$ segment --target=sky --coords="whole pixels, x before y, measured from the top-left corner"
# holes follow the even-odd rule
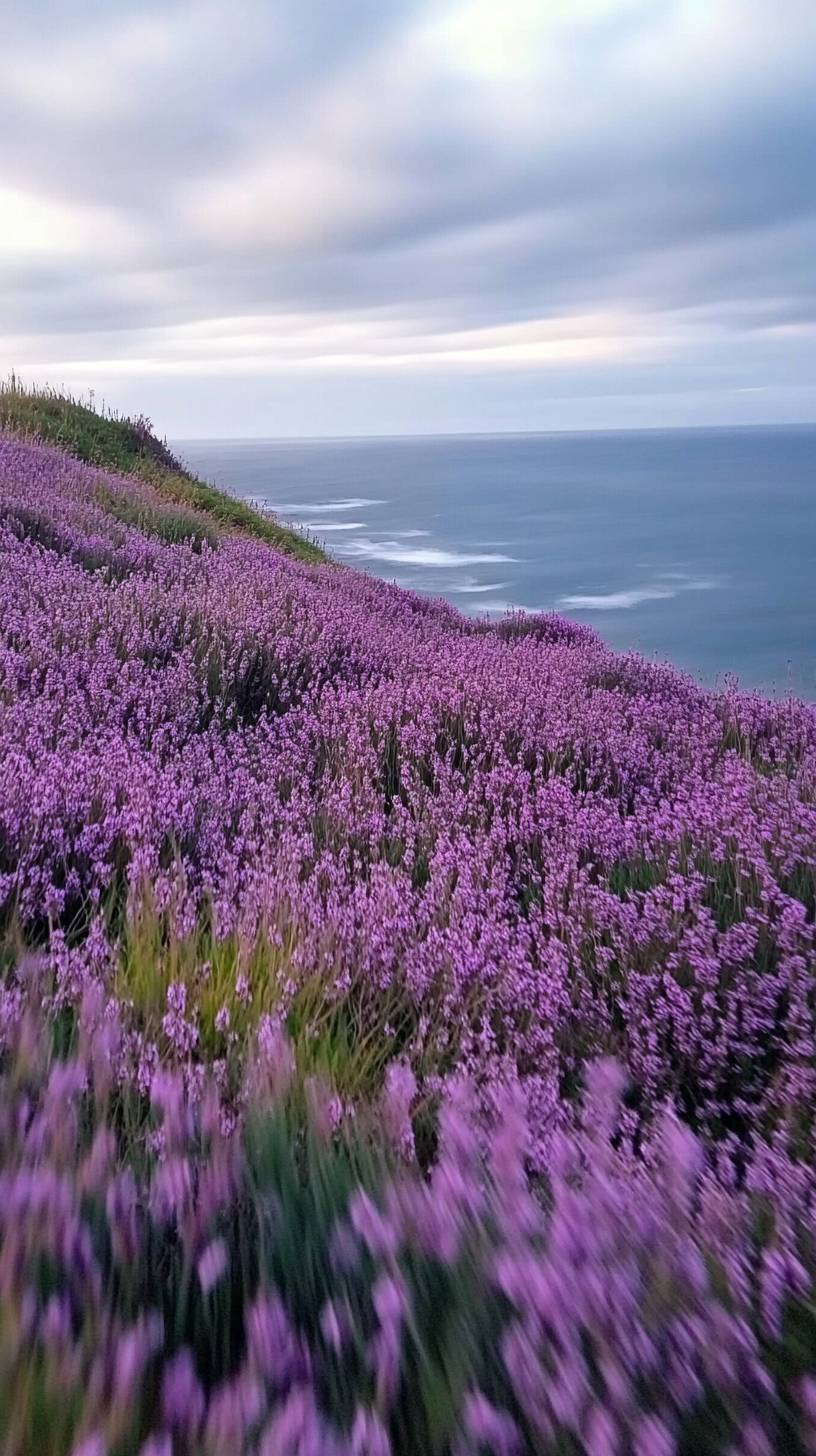
[[[41,0],[4,11],[0,77],[0,366],[149,417],[171,439],[621,428],[816,421],[816,9],[812,0],[181,0]]]

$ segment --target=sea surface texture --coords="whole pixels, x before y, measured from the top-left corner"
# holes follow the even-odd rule
[[[324,543],[339,560],[423,593],[444,597],[468,614],[495,616],[511,609],[554,609],[596,628],[612,646],[671,661],[709,685],[732,673],[742,686],[816,699],[816,427],[306,441],[182,441],[179,448],[191,468],[242,496],[265,504]]]

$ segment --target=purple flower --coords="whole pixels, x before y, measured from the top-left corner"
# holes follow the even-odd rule
[[[183,1057],[188,1056],[198,1042],[198,1029],[193,1020],[187,1016],[187,988],[183,983],[177,982],[169,986],[167,992],[167,1011],[162,1020],[162,1031],[176,1053]]]
[[[205,1445],[212,1456],[234,1456],[235,1451],[240,1451],[247,1435],[260,1420],[264,1410],[264,1400],[262,1388],[254,1378],[245,1371],[218,1387],[210,1399],[205,1428]]]
[[[470,1439],[477,1448],[485,1448],[497,1456],[514,1456],[521,1448],[520,1434],[514,1421],[509,1415],[493,1406],[479,1390],[470,1391],[465,1400],[463,1415],[465,1429]]]
[[[171,1427],[191,1433],[196,1431],[203,1417],[205,1403],[204,1394],[196,1373],[191,1352],[183,1347],[166,1365],[162,1379],[161,1408],[164,1421]]]
[[[335,1301],[329,1299],[323,1307],[320,1316],[320,1329],[326,1343],[338,1354],[341,1350],[349,1332],[348,1323],[348,1316],[345,1311],[339,1310]]]
[[[72,1456],[107,1456],[108,1450],[107,1444],[99,1433],[93,1433],[80,1441],[73,1449]]]
[[[351,1456],[391,1456],[391,1443],[387,1432],[378,1415],[373,1411],[361,1407],[356,1411],[351,1433]]]
[[[193,1188],[193,1180],[191,1164],[187,1157],[171,1154],[162,1162],[154,1175],[152,1189],[152,1203],[159,1219],[173,1219],[180,1221],[186,1216],[192,1204]]]
[[[588,1456],[619,1456],[621,1445],[616,1425],[610,1414],[600,1406],[596,1406],[590,1411],[584,1435],[584,1445]]]
[[[156,1313],[142,1318],[129,1328],[122,1332],[115,1344],[113,1356],[113,1383],[114,1399],[127,1403],[134,1395],[148,1362],[161,1345],[163,1330],[161,1318]]]
[[[278,1023],[266,1014],[260,1020],[257,1033],[257,1067],[274,1102],[278,1102],[284,1099],[289,1088],[294,1071],[294,1060],[291,1047]]]
[[[411,1118],[411,1107],[417,1091],[416,1079],[410,1068],[403,1063],[395,1062],[390,1065],[387,1072],[382,1102],[383,1120],[386,1133],[402,1156],[410,1160],[414,1155],[414,1136]]]
[[[813,1303],[812,1232],[816,1202],[816,925],[816,714],[812,705],[726,689],[712,694],[667,666],[610,651],[592,631],[549,614],[513,614],[494,624],[350,571],[310,567],[235,531],[208,548],[200,520],[145,481],[124,481],[47,447],[0,436],[0,915],[43,951],[5,969],[0,994],[0,1292],[12,1371],[37,1370],[74,1420],[80,1456],[145,1436],[161,1380],[150,1452],[261,1450],[265,1456],[385,1453],[395,1397],[415,1398],[417,1371],[444,1388],[455,1455],[523,1446],[667,1456],[709,1391],[718,1406],[717,1447],[765,1456],[779,1424],[776,1349],[790,1305]],[[279,1290],[264,1289],[228,1318],[238,1346],[221,1345],[217,1298],[195,1339],[203,1380],[186,1348],[157,1370],[159,1334],[147,1307],[175,1289],[175,1262],[196,1259],[204,1293],[229,1278],[226,1244],[213,1233],[243,1220],[294,1250]],[[345,1024],[362,1065],[395,1055],[374,1109],[354,1108],[319,1079],[306,1087],[314,1138],[302,1143],[298,1100],[282,1108],[296,1070],[286,1022],[311,1066],[309,1041]],[[379,1185],[354,1184],[340,1224],[324,1227],[323,1184],[354,1139],[387,1141]],[[271,1119],[298,1176],[256,1185],[245,1112]],[[217,990],[235,972],[235,1004],[265,1005],[251,1051],[232,1035]],[[816,1364],[791,1392],[803,1447],[816,1450]],[[437,1322],[450,1319],[464,1369],[452,1386],[437,1350]],[[422,1070],[422,1152],[439,1147],[429,1169],[416,1167],[414,1067]],[[56,1062],[54,1024],[78,1015],[77,1054]],[[292,1325],[297,1274],[320,1325]],[[343,1379],[343,1434],[320,1407]],[[206,1067],[213,1010],[230,1052]],[[11,1401],[25,1431],[29,1385],[20,1377]],[[167,1310],[172,1351],[192,1311]],[[766,1212],[771,1241],[757,1257],[757,1208]],[[143,1136],[136,1110],[150,1093],[155,1118]]]
[[[677,1442],[672,1432],[658,1416],[645,1416],[638,1422],[633,1439],[633,1456],[674,1456],[677,1449]]]
[[[350,1205],[350,1218],[351,1226],[371,1253],[378,1256],[391,1254],[396,1250],[398,1239],[397,1229],[380,1211],[366,1192],[359,1189],[353,1196]]]
[[[139,1456],[173,1456],[172,1441],[171,1436],[165,1432],[150,1437],[140,1448]]]
[[[309,1367],[308,1357],[292,1327],[282,1302],[276,1295],[262,1294],[249,1309],[246,1322],[248,1358],[251,1366],[267,1383],[278,1389],[283,1389],[295,1380],[307,1376]]]
[[[376,1282],[372,1291],[372,1300],[376,1314],[381,1324],[399,1323],[406,1311],[408,1306],[407,1292],[402,1282],[395,1279],[390,1275],[383,1275]]]
[[[199,1282],[204,1293],[209,1293],[226,1271],[228,1263],[228,1255],[226,1246],[223,1240],[219,1238],[207,1245],[197,1261],[197,1271]]]

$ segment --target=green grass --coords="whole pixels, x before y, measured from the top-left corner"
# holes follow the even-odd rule
[[[214,549],[218,542],[217,530],[202,513],[174,504],[154,505],[151,500],[142,500],[138,496],[111,490],[101,482],[94,491],[94,497],[107,513],[126,525],[135,526],[142,534],[155,536],[170,544],[189,540],[199,552],[204,544]]]
[[[232,532],[253,536],[302,561],[310,563],[326,562],[327,556],[316,544],[287,528],[268,515],[191,474],[155,434],[151,422],[144,417],[128,419],[108,410],[100,412],[67,394],[48,387],[26,389],[14,375],[0,386],[0,431],[26,438],[35,438],[54,445],[85,462],[115,473],[144,480],[160,495],[180,508],[179,523],[185,510],[193,510],[213,532]]]
[[[330,993],[330,967],[316,967],[302,978],[294,995],[287,991],[295,975],[296,926],[285,927],[276,945],[263,930],[251,944],[233,934],[219,939],[209,914],[203,912],[193,932],[184,938],[177,936],[147,897],[139,910],[123,926],[113,984],[114,993],[129,1006],[135,1026],[160,1043],[169,986],[184,985],[198,1030],[197,1054],[206,1064],[221,1058],[238,1080],[262,1016],[269,1014],[282,1016],[300,1079],[317,1074],[338,1094],[363,1106],[379,1094],[390,1061],[401,1056],[416,1030],[418,1012],[405,987],[371,988],[362,977],[354,977],[342,996]],[[432,1062],[417,1069],[424,1074],[441,1072],[442,1068]],[[219,1011],[228,1011],[228,1021],[219,1024]]]

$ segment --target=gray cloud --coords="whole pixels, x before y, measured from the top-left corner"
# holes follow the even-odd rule
[[[26,373],[101,388],[129,408],[146,401],[169,431],[266,432],[280,411],[320,431],[403,428],[413,405],[416,428],[512,427],[677,421],[816,417],[816,162],[816,14],[807,0],[786,0],[784,28],[769,0],[552,0],[507,0],[500,10],[483,0],[298,0],[199,0],[157,5],[52,2],[15,10],[0,55],[0,355]]]

